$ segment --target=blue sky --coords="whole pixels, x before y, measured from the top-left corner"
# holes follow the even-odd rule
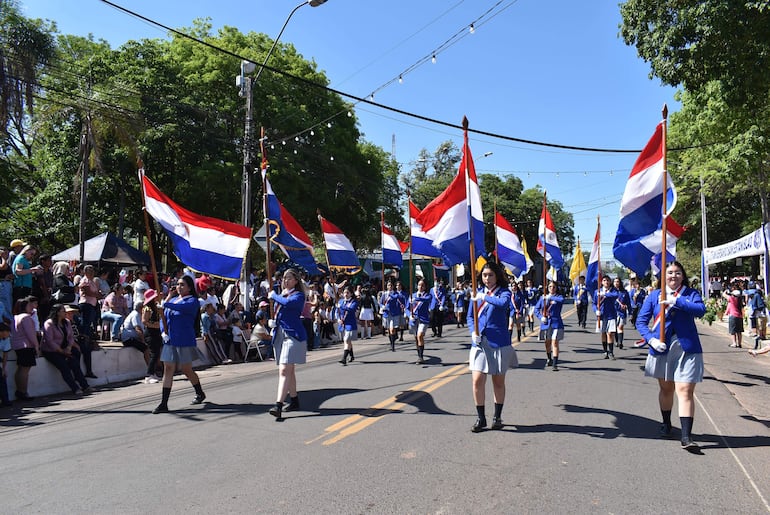
[[[617,37],[620,18],[617,0],[593,0],[589,2],[517,0],[329,0],[319,7],[304,6],[295,12],[280,40],[294,45],[305,58],[314,60],[329,78],[332,87],[364,98],[439,48],[434,65],[430,59],[375,94],[375,102],[458,125],[466,115],[471,128],[524,139],[575,146],[620,149],[642,149],[661,117],[661,107],[667,102],[670,113],[680,108],[673,98],[675,90],[648,78],[649,67]],[[472,134],[470,143],[478,173],[516,174],[527,187],[541,186],[575,216],[575,234],[589,251],[599,214],[602,221],[603,258],[609,256],[618,220],[619,202],[636,154],[579,152],[540,147]],[[209,17],[215,29],[225,25],[276,36],[291,10],[302,1],[266,0],[116,0],[118,4],[173,28],[190,27],[194,18]],[[95,0],[21,0],[25,15],[55,20],[60,32],[106,39],[115,48],[130,39],[167,37],[164,31]],[[386,111],[374,106],[359,104],[355,109],[364,138],[390,151],[395,134],[397,160],[408,170],[423,147],[432,152],[441,142],[451,139],[460,147],[463,139],[460,131]],[[461,33],[449,47],[441,45]],[[467,28],[477,19],[472,35]]]

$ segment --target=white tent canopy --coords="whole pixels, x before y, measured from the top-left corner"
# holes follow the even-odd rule
[[[149,266],[150,262],[148,254],[133,247],[123,240],[109,233],[105,232],[84,242],[84,257],[83,262],[90,263],[105,262],[126,265],[142,265]],[[80,261],[80,246],[76,245],[52,256],[53,261]]]

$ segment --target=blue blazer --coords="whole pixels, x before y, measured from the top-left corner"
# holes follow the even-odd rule
[[[192,347],[196,346],[196,319],[200,309],[200,304],[197,298],[189,295],[182,297],[175,297],[164,303],[165,318],[168,322],[168,328],[169,344],[173,346],[186,347]]]
[[[486,304],[479,314],[478,322],[479,334],[485,336],[490,347],[497,348],[511,345],[511,337],[508,329],[509,315],[511,307],[511,291],[507,288],[497,288],[497,290],[494,295],[485,295],[484,301]],[[474,321],[473,314],[474,310],[472,306],[474,302],[481,308],[482,301],[471,301],[471,306],[468,311],[467,322],[471,335],[474,330]],[[483,291],[483,288],[478,290]]]
[[[603,299],[599,305],[599,293],[601,289],[594,292],[593,304],[595,312],[597,309],[601,313],[599,318],[602,320],[615,320],[617,317],[616,300],[618,299],[619,293],[613,286],[610,290],[605,292],[604,297],[604,301]]]
[[[535,314],[538,319],[540,319],[545,311],[545,303],[547,302],[549,306],[548,311],[547,322],[541,322],[540,328],[544,330],[551,328],[556,329],[564,328],[563,320],[561,314],[563,306],[564,297],[560,295],[553,295],[551,296],[545,296],[540,298],[535,306]]]
[[[573,295],[576,301],[580,301],[581,304],[587,305],[588,301],[588,289],[586,285],[582,285],[578,284],[573,287]]]
[[[437,309],[441,307],[445,307],[446,303],[446,291],[443,287],[439,287],[437,292],[435,286],[429,291],[431,298],[429,309],[431,310]]]
[[[631,306],[631,300],[628,291],[624,290],[618,290],[618,297],[616,301],[616,309],[618,317],[625,319]]]
[[[301,290],[295,290],[287,297],[280,296],[274,297],[272,300],[281,306],[276,318],[277,322],[287,335],[293,339],[301,341],[307,341],[307,334],[300,318],[305,302],[305,296]]]
[[[526,297],[525,293],[518,289],[515,294],[512,292],[511,302],[510,317],[514,317],[517,312],[520,316],[525,314],[526,302]]]
[[[349,300],[341,299],[339,302],[339,316],[342,322],[345,331],[353,331],[357,330],[357,323],[356,314],[358,309],[359,303],[355,298]]]
[[[671,338],[676,335],[683,350],[689,353],[702,353],[702,349],[694,319],[699,318],[705,314],[706,308],[701,296],[697,290],[687,287],[682,290],[680,295],[676,297],[676,302],[666,314],[665,327],[666,342],[670,342]],[[658,289],[647,296],[637,317],[636,327],[642,337],[648,342],[653,338],[659,338],[659,329],[653,332],[649,327],[654,321],[660,311],[660,290]],[[662,354],[650,348],[649,353],[653,355]]]
[[[432,295],[428,293],[421,295],[417,292],[412,295],[410,309],[413,316],[421,323],[430,323],[430,307]]]
[[[403,294],[394,291],[392,292],[385,292],[380,300],[385,309],[384,316],[393,317],[397,317],[403,314],[405,306],[405,299]]]

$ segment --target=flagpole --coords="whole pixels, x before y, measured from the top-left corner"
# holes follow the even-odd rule
[[[474,238],[474,227],[471,210],[470,199],[469,158],[465,154],[468,144],[468,136],[467,134],[469,122],[465,115],[462,122],[464,135],[464,155],[465,169],[464,169],[466,189],[466,198],[468,213],[469,232],[470,240],[469,244],[472,287],[472,288],[475,297],[478,287],[477,280]],[[474,300],[473,304],[474,324],[474,333],[479,335],[478,310],[478,304]]]
[[[665,103],[662,109],[663,122],[662,120],[662,159],[663,163],[662,184],[662,236],[660,276],[659,284],[660,288],[660,297],[661,305],[666,299],[666,288],[665,277],[667,262],[667,197],[667,185],[668,181],[667,168],[667,123],[668,109]],[[665,309],[661,309],[660,334],[660,341],[665,343]]]
[[[321,229],[322,237],[324,248],[324,252],[327,263],[327,267],[329,271],[329,278],[331,282],[332,289],[334,292],[334,298],[335,308],[338,298],[338,294],[336,284],[336,280],[335,275],[330,263],[328,256],[328,251],[323,234],[322,216],[319,209],[317,209],[317,214],[319,222],[321,225]]]
[[[151,232],[149,218],[146,207],[146,193],[144,187],[144,168],[143,161],[139,157],[137,164],[140,174],[140,183],[142,195],[142,208],[148,242],[148,250],[150,258],[150,265],[154,280],[156,291],[159,297],[162,292],[159,280],[154,252],[154,245]],[[164,331],[167,331],[167,322],[165,317],[165,313],[161,311],[161,316],[163,320]]]
[[[545,295],[546,291],[547,271],[546,273],[547,266],[547,262],[546,255],[547,257],[546,236],[547,225],[544,217],[543,221],[543,232],[542,236],[543,256],[543,294]],[[543,200],[543,217],[547,216],[547,202],[546,198],[548,192],[544,191]]]
[[[602,285],[602,279],[601,256],[601,233],[600,216],[601,215],[597,214],[597,232],[599,236],[599,239],[597,243],[597,297]],[[601,331],[601,318],[597,316],[597,331]],[[599,302],[597,298],[597,309],[599,309]]]
[[[497,263],[500,264],[498,241],[497,220],[496,197],[493,202],[493,215],[494,227],[495,247],[494,247],[496,258]]]
[[[270,266],[271,244],[270,238],[269,215],[267,191],[267,168],[268,162],[266,156],[264,145],[265,137],[265,129],[261,126],[260,149],[262,156],[261,164],[262,174],[263,206],[263,222],[265,229],[266,256],[265,271],[267,284],[272,287],[272,271]],[[246,298],[248,295],[248,286],[246,286]]]
[[[412,238],[411,215],[411,194],[409,190],[407,190],[407,196],[408,200],[407,207],[407,220],[409,220],[409,226],[410,224],[409,233],[409,277],[408,275],[409,283],[409,296],[410,300],[413,292],[413,264],[412,257],[413,253]]]
[[[383,240],[384,226],[385,222],[384,221],[384,211],[381,211],[381,246],[382,262],[381,260],[382,269],[381,292],[383,287],[384,289],[385,280],[384,269],[385,271],[384,254],[384,244]]]

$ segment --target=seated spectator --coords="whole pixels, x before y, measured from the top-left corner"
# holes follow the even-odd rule
[[[111,321],[111,338],[113,342],[121,341],[121,336],[120,332],[121,326],[125,318],[129,313],[128,307],[124,293],[124,287],[120,283],[116,283],[103,302],[101,316],[102,320],[107,320]]]
[[[213,361],[217,364],[227,364],[231,362],[223,350],[216,333],[216,325],[213,321],[215,307],[211,304],[205,304],[201,318],[201,332],[206,346]]]
[[[230,350],[233,340],[233,336],[229,319],[226,314],[226,307],[222,304],[218,304],[213,319],[216,325],[215,330],[215,334],[223,348],[226,357],[230,358]]]
[[[121,340],[124,347],[132,347],[143,353],[145,364],[149,366],[149,348],[145,342],[145,338],[144,334],[145,330],[142,322],[141,313],[143,306],[143,302],[137,302],[132,310],[125,319],[122,324]]]
[[[10,325],[0,321],[0,352],[2,352],[2,368],[0,368],[0,407],[7,407],[12,405],[12,404],[9,398],[9,394],[7,386],[7,357],[11,349],[10,338]]]
[[[59,370],[60,374],[71,390],[73,394],[78,395],[87,392],[91,389],[80,367],[80,359],[81,355],[79,347],[74,338],[74,331],[70,322],[67,318],[65,306],[61,304],[53,304],[49,317],[44,324],[43,339],[40,347],[43,357]]]
[[[238,318],[231,318],[230,323],[231,336],[234,350],[234,357],[241,361],[245,360],[242,347],[244,340],[243,322]]]
[[[255,326],[251,333],[250,342],[257,343],[261,352],[263,348],[267,351],[264,359],[273,359],[273,355],[272,337],[267,325],[268,321],[266,314],[258,314]]]

